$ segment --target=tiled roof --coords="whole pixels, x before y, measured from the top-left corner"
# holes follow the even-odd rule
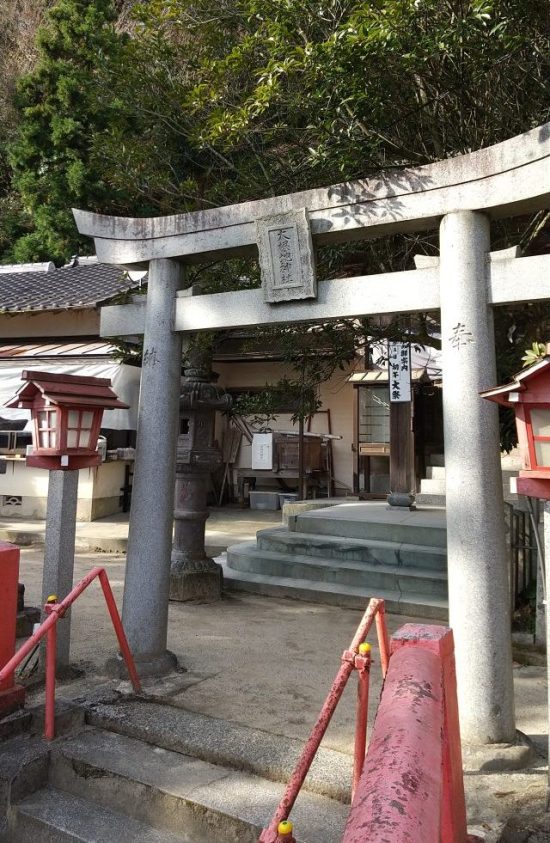
[[[124,271],[116,267],[98,263],[63,267],[50,272],[23,272],[0,274],[0,312],[53,311],[94,307],[123,292],[135,289],[138,285],[137,281],[132,281]]]
[[[0,343],[0,360],[11,359],[25,363],[27,359],[67,357],[71,358],[94,357],[110,357],[116,348],[108,343],[99,340],[95,342],[48,342],[20,344]]]

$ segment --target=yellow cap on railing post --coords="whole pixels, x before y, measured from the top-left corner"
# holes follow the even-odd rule
[[[279,823],[277,829],[279,835],[284,836],[291,836],[293,831],[293,823],[288,820],[284,820]]]
[[[57,595],[53,594],[52,594],[47,597],[46,603],[50,604],[55,603],[57,603],[58,597],[57,599]]]
[[[359,654],[362,655],[368,655],[370,654],[372,649],[371,644],[367,642],[364,642],[359,645]]]

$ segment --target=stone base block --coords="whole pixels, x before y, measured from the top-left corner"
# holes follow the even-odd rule
[[[134,661],[139,678],[162,676],[172,672],[177,669],[178,663],[176,655],[168,650],[163,653],[150,656],[139,656],[134,655]],[[105,669],[107,674],[116,678],[124,679],[128,679],[128,675],[125,662],[120,653],[116,656],[108,659],[105,665]]]
[[[25,689],[23,686],[15,684],[11,688],[0,691],[0,717],[10,714],[24,706],[25,698]]]
[[[516,739],[514,743],[506,744],[494,744],[476,745],[462,742],[463,767],[466,772],[482,772],[486,773],[519,770],[529,767],[533,762],[536,756],[536,750],[530,739],[520,731],[516,731]]]
[[[181,602],[191,601],[212,602],[220,599],[222,594],[223,576],[221,567],[212,561],[209,565],[202,570],[192,570],[172,571],[170,577],[170,600]]]

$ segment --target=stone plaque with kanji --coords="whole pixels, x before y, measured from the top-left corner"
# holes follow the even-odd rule
[[[316,283],[314,253],[309,222],[305,208],[258,220],[256,224],[259,259],[265,301],[271,303],[296,299],[315,298],[317,293]]]

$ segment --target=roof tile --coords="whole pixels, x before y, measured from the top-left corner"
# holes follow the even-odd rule
[[[138,282],[132,281],[126,273],[119,268],[104,264],[93,264],[62,267],[54,271],[41,273],[31,272],[0,274],[0,312],[9,312],[13,313],[40,310],[60,310],[95,307],[121,293],[138,287]]]

